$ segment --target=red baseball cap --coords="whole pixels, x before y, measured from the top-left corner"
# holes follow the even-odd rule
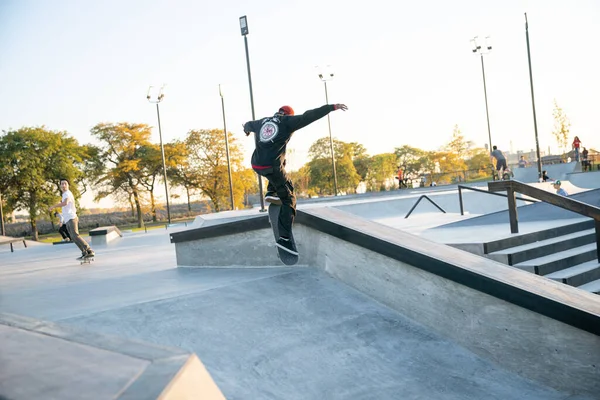
[[[290,106],[284,105],[286,106],[282,106],[279,110],[279,112],[284,114],[285,115],[292,116],[294,115],[294,111]]]

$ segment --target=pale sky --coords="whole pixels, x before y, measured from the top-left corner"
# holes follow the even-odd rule
[[[600,41],[600,0],[454,0],[406,1],[402,0],[338,1],[306,0],[140,1],[54,1],[0,0],[0,130],[18,129],[23,126],[45,125],[49,129],[67,131],[82,143],[94,143],[89,130],[99,122],[137,122],[157,126],[156,109],[145,98],[149,85],[166,85],[164,101],[160,105],[163,140],[183,139],[190,129],[223,128],[218,84],[224,87],[228,129],[242,141],[248,161],[254,142],[243,135],[240,125],[251,118],[244,43],[239,26],[239,17],[247,14],[250,33],[248,37],[256,114],[257,118],[271,115],[282,105],[291,105],[298,114],[325,103],[324,88],[314,67],[329,65],[336,76],[328,84],[330,103],[347,103],[349,111],[331,113],[332,135],[342,141],[363,143],[371,155],[388,152],[405,144],[433,151],[448,142],[456,123],[467,139],[482,147],[488,140],[480,56],[471,52],[470,38],[492,36],[493,52],[484,56],[492,140],[502,150],[531,150],[535,145],[527,56],[524,13],[528,14],[539,139],[541,149],[554,148],[552,111],[555,98],[571,120],[571,137],[578,135],[584,146],[600,149],[600,135],[597,128],[600,58],[597,48]],[[291,166],[295,169],[304,164],[310,144],[328,134],[326,117],[295,134],[289,145]],[[157,127],[152,141],[158,142]]]

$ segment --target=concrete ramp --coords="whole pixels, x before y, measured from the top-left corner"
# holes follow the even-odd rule
[[[567,180],[570,173],[582,172],[581,163],[577,162],[571,162],[569,163],[542,165],[542,170],[546,170],[549,177],[554,180]],[[530,167],[524,168],[516,168],[512,169],[514,175],[514,179],[526,183],[534,183],[539,182],[539,175],[537,165],[531,165]]]
[[[195,355],[179,349],[158,346],[92,333],[26,317],[0,313],[0,340],[2,347],[0,354],[0,399],[55,399],[59,400],[102,399],[134,400],[139,399],[198,399],[221,400],[225,399],[200,361]]]

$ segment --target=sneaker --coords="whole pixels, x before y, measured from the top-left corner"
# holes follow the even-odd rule
[[[91,249],[89,249],[86,254],[85,257],[90,258],[95,256],[95,252]]]
[[[277,195],[277,194],[272,192],[268,192],[265,197],[265,201],[276,205],[280,205],[282,204],[281,200]]]
[[[289,253],[297,256],[299,253],[297,252],[293,243],[289,238],[280,237],[276,242],[276,246],[288,252]]]

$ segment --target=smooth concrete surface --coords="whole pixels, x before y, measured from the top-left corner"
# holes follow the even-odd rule
[[[39,246],[26,251],[0,255],[0,311],[49,320],[78,329],[179,348],[197,354],[227,399],[548,399],[594,399],[594,395],[560,391],[532,381],[465,347],[343,283],[318,268],[176,268],[175,251],[165,230],[126,236],[110,247],[99,249],[94,264],[82,266],[75,260],[75,251],[62,246]],[[452,312],[445,301],[436,305],[440,316]],[[521,368],[528,369],[536,357]],[[370,264],[369,258],[357,259]],[[35,382],[44,377],[36,375]],[[26,346],[19,346],[32,354]]]
[[[189,399],[224,400],[223,396],[198,358],[180,349],[154,345],[62,326],[51,322],[10,314],[0,313],[0,391],[0,399],[54,399],[58,400],[103,399],[133,400],[138,399]]]
[[[597,171],[593,171],[574,173],[568,174],[568,180],[573,184],[577,186],[582,188],[593,189],[600,188],[600,170],[595,170]]]
[[[309,228],[311,234],[303,233],[311,239],[307,245],[314,250],[313,257],[314,263],[332,276],[396,310],[433,331],[496,363],[536,381],[568,391],[586,386],[589,393],[600,392],[600,337],[578,329],[414,267]],[[498,278],[510,282],[514,275],[525,274],[510,267],[469,254]],[[541,287],[563,290],[562,285],[551,283],[542,278],[534,277]],[[464,261],[465,255],[457,250],[447,248],[448,258]],[[440,254],[441,245],[430,244],[429,252]],[[296,230],[301,232],[306,229],[300,224]],[[596,311],[600,316],[600,300]],[[575,292],[569,289],[564,292]]]

